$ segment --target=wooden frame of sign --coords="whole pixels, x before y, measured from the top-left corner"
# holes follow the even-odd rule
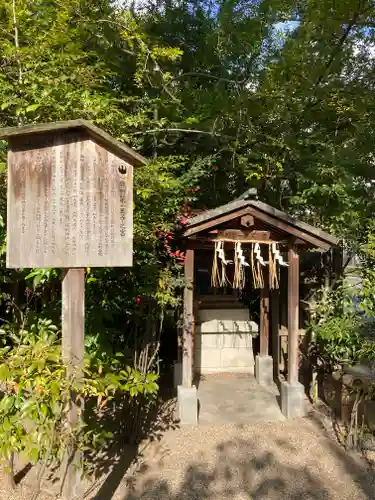
[[[8,140],[7,268],[42,268],[49,267],[66,268],[62,284],[62,356],[69,369],[79,376],[82,367],[84,354],[84,293],[85,267],[101,267],[132,266],[133,234],[132,222],[133,204],[133,190],[132,185],[133,167],[147,163],[144,158],[127,146],[85,120],[70,121],[35,125],[16,128],[0,129],[0,138]],[[76,463],[70,456],[63,488],[64,498],[73,498],[78,483]],[[72,401],[69,419],[72,424],[79,422],[80,409]]]

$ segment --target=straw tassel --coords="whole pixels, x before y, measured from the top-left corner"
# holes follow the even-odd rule
[[[235,267],[233,284],[233,288],[242,289],[244,288],[246,279],[245,272],[245,267],[247,267],[250,265],[246,261],[242,249],[241,242],[235,242]]]
[[[278,269],[277,268],[277,262],[276,255],[273,250],[273,246],[269,245],[269,281],[270,287],[271,289],[275,289],[279,288],[278,278],[277,273]]]
[[[251,251],[251,265],[253,277],[253,283],[255,288],[262,288],[263,286],[263,277],[259,259],[257,257],[256,262],[254,257],[257,256],[260,250],[258,244],[252,244]]]
[[[219,274],[218,263],[218,243],[220,242],[215,242],[214,256],[213,261],[211,276],[211,285],[216,288],[220,286],[219,284],[220,280]]]
[[[212,269],[211,280],[211,285],[216,288],[223,287],[229,283],[227,278],[226,271],[226,265],[233,261],[227,261],[225,257],[224,246],[224,241],[215,241],[215,250]],[[220,264],[218,263],[220,258]]]

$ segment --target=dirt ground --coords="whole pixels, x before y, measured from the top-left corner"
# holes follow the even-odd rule
[[[97,483],[91,492],[87,491],[86,498],[93,500],[193,500],[197,499],[214,500],[280,500],[366,500],[375,499],[375,489],[374,474],[358,454],[349,455],[330,437],[313,417],[291,421],[244,424],[203,425],[166,431],[159,441],[148,444],[139,463],[126,472],[127,458],[120,456],[118,460],[114,460],[109,474]],[[25,488],[24,479],[13,494],[0,489],[0,500],[30,500],[30,491]],[[41,500],[47,500],[51,496],[41,495]]]

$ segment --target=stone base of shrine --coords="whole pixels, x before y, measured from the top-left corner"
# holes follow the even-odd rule
[[[177,389],[177,413],[180,424],[187,424],[198,425],[198,405],[197,388],[193,386],[189,388],[179,385]]]
[[[266,386],[270,386],[274,384],[273,375],[273,358],[270,356],[265,356],[257,355],[255,365],[255,374],[257,382],[261,385]]]
[[[199,309],[196,322],[194,345],[194,372],[204,375],[215,373],[254,373],[253,337],[258,335],[258,326],[255,322],[250,320],[248,308],[240,307],[231,309],[227,308],[219,309]]]
[[[304,388],[301,383],[289,384],[286,380],[281,383],[281,410],[283,414],[286,418],[296,418],[306,416],[307,412],[307,406]]]

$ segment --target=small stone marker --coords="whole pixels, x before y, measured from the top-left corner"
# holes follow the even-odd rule
[[[127,146],[84,119],[14,128],[0,129],[0,138],[8,140],[7,268],[34,268],[57,267],[66,269],[62,286],[62,356],[68,367],[78,373],[82,367],[84,354],[84,267],[103,267],[132,266],[133,234],[132,220],[133,208],[133,167],[147,163],[144,158]],[[77,485],[77,471],[74,459],[67,468],[63,492],[64,498],[69,499],[75,497]],[[79,423],[79,409],[72,402],[69,420],[72,424]]]

